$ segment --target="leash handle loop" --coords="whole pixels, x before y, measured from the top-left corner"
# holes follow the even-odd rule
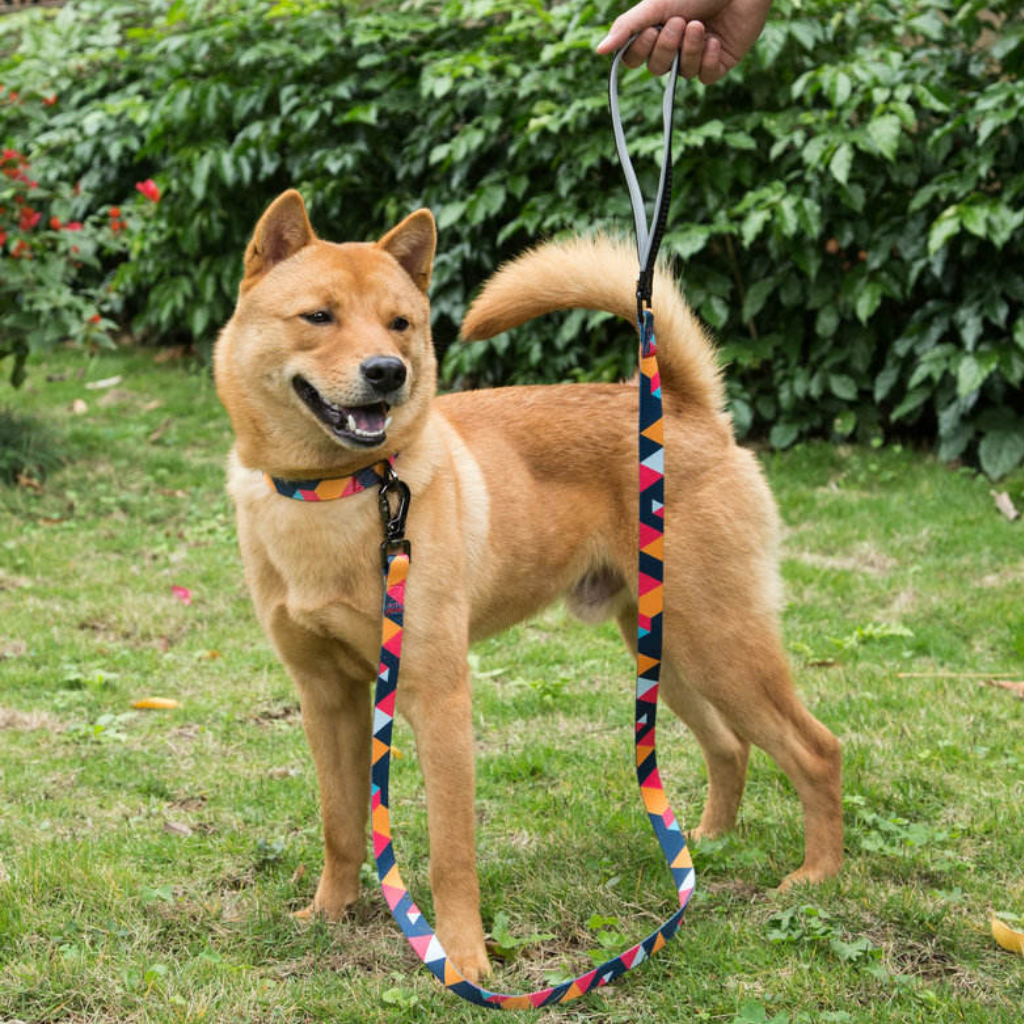
[[[618,70],[623,55],[636,39],[635,34],[616,54],[612,63],[609,79],[609,101],[615,145],[626,181],[633,214],[640,270],[637,283],[638,325],[643,319],[643,309],[650,306],[653,277],[657,255],[666,225],[671,194],[672,156],[671,141],[675,91],[679,60],[678,50],[665,84],[662,106],[663,132],[663,146],[661,172],[652,214],[648,221],[646,204],[629,154],[619,108],[618,89]]]

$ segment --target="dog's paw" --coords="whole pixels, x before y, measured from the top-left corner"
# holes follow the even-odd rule
[[[795,886],[802,885],[811,885],[820,883],[837,875],[840,869],[840,864],[829,861],[813,865],[805,864],[785,877],[777,888],[778,892],[783,893]]]
[[[330,921],[337,921],[345,917],[356,901],[358,893],[352,894],[338,892],[332,893],[322,893],[319,888],[313,900],[307,907],[291,913],[293,918],[304,921],[319,917],[323,917]]]
[[[445,947],[449,960],[466,980],[478,985],[481,979],[490,976],[491,968],[485,947],[481,941],[479,948],[461,948],[456,942],[452,948]]]

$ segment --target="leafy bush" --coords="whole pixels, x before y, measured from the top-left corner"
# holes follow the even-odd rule
[[[155,178],[164,197],[137,233],[113,283],[137,332],[207,343],[231,309],[243,245],[257,215],[276,191],[295,184],[310,198],[314,222],[328,238],[373,238],[417,204],[433,208],[443,233],[434,286],[435,332],[451,383],[613,378],[630,371],[634,359],[631,333],[595,314],[576,314],[474,346],[451,345],[466,301],[494,264],[542,236],[575,229],[629,230],[631,219],[610,137],[605,92],[607,65],[592,49],[623,0],[585,0],[548,6],[539,0],[413,0],[386,6],[312,0],[151,0],[146,4],[78,0],[56,15],[21,15],[0,78],[23,96],[58,96],[57,104],[4,106],[3,141],[28,155],[40,180],[80,181],[82,195],[127,202],[138,179]],[[936,439],[943,458],[974,457],[995,477],[1024,460],[1024,271],[1019,258],[1024,238],[1023,16],[1012,0],[779,0],[755,52],[719,85],[681,85],[675,142],[675,187],[666,250],[679,258],[688,298],[721,340],[737,431],[764,433],[780,448],[808,434],[874,438],[905,429]],[[634,72],[622,83],[622,104],[638,164],[655,161],[660,83]]]

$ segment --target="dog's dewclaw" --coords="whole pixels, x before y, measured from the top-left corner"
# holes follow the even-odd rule
[[[1024,932],[1017,931],[993,915],[990,920],[993,938],[1002,947],[1007,950],[1024,956]]]
[[[175,699],[156,697],[146,697],[132,702],[132,707],[138,709],[144,709],[165,710],[174,709],[179,706],[179,702]]]

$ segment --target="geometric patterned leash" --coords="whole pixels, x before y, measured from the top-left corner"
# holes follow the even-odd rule
[[[410,563],[410,546],[403,536],[408,499],[407,490],[398,516],[389,517],[386,497],[381,502],[387,538],[381,550],[385,577],[381,656],[374,701],[371,807],[374,852],[381,888],[394,917],[423,964],[451,991],[476,1005],[500,1009],[529,1009],[570,1001],[619,977],[662,948],[674,935],[694,888],[695,874],[685,838],[667,800],[656,765],[655,730],[662,642],[663,586],[664,469],[662,404],[651,310],[640,311],[639,491],[638,638],[635,725],[636,772],[642,798],[653,829],[672,873],[680,905],[672,916],[640,943],[574,979],[527,994],[511,995],[492,992],[465,979],[448,957],[425,916],[414,903],[399,873],[392,841],[389,810],[389,776],[393,722],[400,665],[406,581]],[[382,491],[393,484],[404,488],[391,471]]]

